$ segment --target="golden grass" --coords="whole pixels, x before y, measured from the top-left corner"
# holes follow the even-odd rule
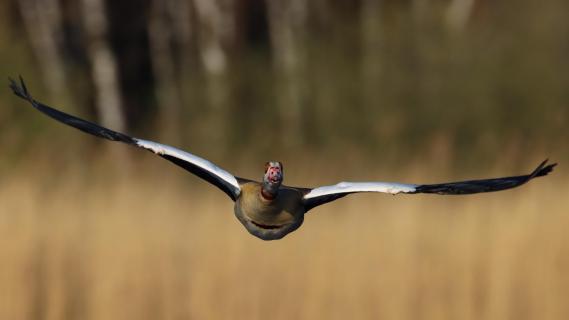
[[[264,242],[249,235],[234,217],[230,201],[204,184],[188,185],[176,180],[108,178],[117,185],[106,185],[104,179],[76,175],[46,175],[36,178],[29,174],[16,174],[0,180],[0,319],[474,319],[569,319],[569,183],[558,173],[513,191],[464,197],[356,195],[316,209],[307,215],[303,228],[279,241]]]

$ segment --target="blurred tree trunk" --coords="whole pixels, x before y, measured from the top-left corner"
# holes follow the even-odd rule
[[[103,0],[82,0],[82,9],[84,26],[87,37],[87,50],[91,65],[91,70],[95,88],[95,100],[96,106],[102,125],[117,131],[124,132],[125,126],[122,110],[116,58],[110,47],[107,37],[108,24],[105,9],[105,5]]]
[[[447,24],[452,32],[458,33],[462,31],[467,24],[471,16],[472,11],[476,0],[452,0],[448,7],[446,11],[446,20]]]
[[[192,62],[195,58],[194,53],[192,49],[192,45],[195,41],[195,32],[193,29],[195,20],[193,13],[192,0],[179,0],[175,1],[171,1],[168,9],[172,20],[173,40],[176,48],[175,52],[176,56],[179,83],[181,100],[183,103],[183,94],[184,91],[182,86],[190,84],[189,76],[193,73],[192,66]]]
[[[83,22],[86,35],[87,50],[87,54],[91,64],[91,71],[95,92],[95,104],[101,124],[106,127],[121,132],[125,132],[126,126],[123,115],[121,95],[119,85],[117,60],[114,53],[111,49],[107,36],[108,28],[108,24],[104,0],[81,0]],[[124,148],[118,148],[108,145],[113,158],[119,158],[119,161],[112,161],[117,164],[112,169],[125,179],[130,175],[130,166],[124,164],[130,161]]]
[[[158,103],[158,107],[160,111],[160,131],[164,140],[172,144],[179,145],[181,141],[181,104],[179,86],[177,76],[175,71],[176,67],[172,47],[172,40],[176,31],[173,28],[172,23],[175,21],[173,13],[177,9],[176,5],[185,1],[167,0],[153,0],[151,10],[149,24],[149,38],[151,53],[151,59],[153,70],[156,80]]]
[[[302,49],[303,40],[302,35],[305,30],[307,11],[307,4],[305,0],[267,0],[269,26],[274,64],[277,75],[277,102],[280,119],[282,135],[284,139],[283,143],[288,147],[295,147],[300,145],[304,139],[302,115],[302,104],[304,96],[305,82],[303,71],[306,67],[305,62],[305,53]]]
[[[362,56],[363,96],[366,107],[372,109],[380,99],[378,86],[381,82],[382,41],[381,36],[382,29],[381,22],[381,0],[363,0],[360,7],[361,13],[361,22]]]
[[[59,49],[60,43],[62,42],[61,9],[57,0],[21,0],[16,2],[23,18],[24,24],[30,40],[32,49],[41,69],[43,81],[52,97],[60,100],[65,86],[65,73],[63,59]]]
[[[207,82],[207,96],[210,108],[207,117],[207,128],[215,128],[208,132],[208,141],[217,148],[216,152],[224,149],[225,144],[224,140],[228,131],[230,87],[228,71],[227,72],[228,58],[224,46],[234,41],[235,23],[233,13],[234,0],[194,0],[195,9],[200,26],[198,27],[199,37],[199,49],[202,63],[206,72]]]
[[[424,20],[425,16],[425,13],[428,12],[432,5],[429,0],[412,0],[411,7],[412,13],[413,15],[415,20],[420,22]]]

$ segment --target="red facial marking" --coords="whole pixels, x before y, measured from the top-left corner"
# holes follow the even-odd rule
[[[270,166],[267,171],[267,175],[268,179],[272,181],[272,182],[276,182],[280,180],[282,176],[282,172],[280,167],[278,166]]]

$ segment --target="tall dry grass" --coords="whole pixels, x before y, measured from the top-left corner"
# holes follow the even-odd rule
[[[231,203],[224,195],[203,184],[188,184],[167,172],[163,176],[141,177],[102,176],[66,172],[61,167],[61,173],[35,175],[41,170],[4,176],[0,182],[0,319],[467,319],[569,319],[569,185],[559,172],[516,190],[468,197],[355,195],[316,209],[307,216],[303,227],[280,241],[264,242],[250,236],[233,216]]]

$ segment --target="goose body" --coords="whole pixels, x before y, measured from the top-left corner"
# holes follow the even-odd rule
[[[57,110],[33,99],[20,77],[20,85],[11,79],[10,87],[17,96],[27,101],[37,110],[58,121],[92,135],[109,140],[125,143],[151,152],[181,167],[217,187],[235,202],[234,208],[235,216],[252,235],[264,240],[272,240],[279,239],[296,230],[302,225],[305,213],[318,206],[354,193],[367,192],[376,192],[392,194],[407,194],[428,193],[444,195],[461,195],[504,190],[520,186],[537,177],[545,176],[552,171],[556,164],[548,164],[546,159],[530,174],[500,178],[473,180],[434,184],[411,184],[387,182],[343,182],[333,185],[314,188],[299,188],[282,185],[284,170],[282,163],[274,161],[266,162],[263,178],[261,182],[237,177],[207,160],[185,151],[170,146],[147,140],[131,137]]]
[[[279,190],[278,196],[273,199],[265,199],[262,195],[262,184],[257,182],[248,182],[241,185],[241,195],[237,200],[234,207],[235,215],[247,230],[253,235],[265,240],[273,240],[282,238],[287,234],[299,228],[304,220],[305,209],[303,205],[303,193],[297,189],[282,186]]]

